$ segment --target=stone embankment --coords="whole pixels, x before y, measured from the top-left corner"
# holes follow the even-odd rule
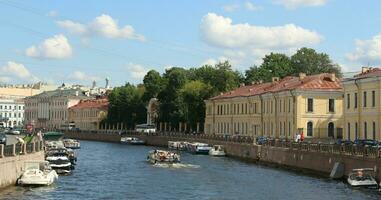
[[[44,159],[43,143],[40,141],[36,141],[38,142],[34,142],[26,144],[15,144],[6,146],[1,144],[0,147],[0,189],[11,185],[15,185],[17,180],[23,172],[25,165],[24,165],[26,161],[43,161]]]
[[[378,149],[370,147],[361,147],[340,145],[309,143],[281,142],[274,141],[265,145],[255,145],[252,138],[245,137],[239,138],[225,138],[220,136],[206,135],[195,135],[172,133],[148,134],[143,134],[130,132],[122,134],[124,136],[135,136],[146,141],[147,145],[166,147],[169,140],[172,141],[204,142],[210,144],[217,144],[224,145],[227,155],[233,157],[250,161],[285,167],[293,170],[311,172],[319,174],[324,176],[328,176],[332,170],[335,163],[337,162],[344,165],[344,174],[347,175],[355,168],[375,168],[377,180],[381,180],[381,154]],[[67,136],[78,139],[104,141],[115,142],[119,142],[121,137],[120,132],[107,132],[101,131],[99,132],[88,132],[66,133]]]

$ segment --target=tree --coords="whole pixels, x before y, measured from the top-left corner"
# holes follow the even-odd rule
[[[210,85],[206,84],[199,80],[195,80],[197,81],[191,81],[185,84],[183,88],[180,90],[180,94],[182,102],[184,102],[185,110],[184,115],[185,113],[185,120],[190,123],[190,127],[194,130],[195,130],[198,122],[203,123],[205,118],[205,105],[204,100],[211,97],[211,94],[212,88]]]
[[[336,73],[337,76],[340,77],[342,76],[341,68],[336,64],[332,63],[332,62],[328,55],[324,53],[318,53],[313,49],[304,47],[300,49],[291,57],[291,65],[293,66],[294,70],[294,74],[297,74],[301,72],[305,73],[309,75],[317,74],[322,73]]]
[[[289,57],[284,54],[276,53],[269,53],[271,54],[267,55],[263,58],[263,62],[260,66],[259,68],[255,66],[251,67],[250,69],[245,72],[246,77],[245,82],[248,84],[254,81],[259,81],[261,80],[267,82],[272,80],[272,77],[276,77],[283,78],[287,76],[291,75],[295,72],[291,66],[291,62]]]
[[[163,82],[160,73],[154,70],[150,70],[144,77],[143,79],[143,83],[145,88],[145,91],[143,95],[143,100],[146,104],[151,98],[157,97],[158,93],[162,90],[163,86]]]

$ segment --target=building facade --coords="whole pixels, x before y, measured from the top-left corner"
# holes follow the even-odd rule
[[[361,73],[351,78],[343,80],[344,94],[344,104],[343,108],[344,112],[344,132],[345,138],[350,140],[361,139],[370,139],[381,140],[380,128],[381,122],[381,69],[377,68],[371,68],[363,67]]]
[[[13,127],[11,128],[18,127],[22,127],[24,124],[24,103],[23,99],[17,99],[7,98],[9,99],[0,98],[0,127]]]
[[[74,124],[75,124],[75,127],[80,129],[81,130],[98,130],[102,121],[103,120],[107,117],[108,105],[109,103],[107,98],[101,98],[97,99],[92,99],[82,100],[77,104],[69,108],[69,123]]]
[[[205,133],[209,134],[234,134],[256,136],[266,136],[278,138],[293,138],[296,133],[303,133],[306,138],[342,138],[342,88],[340,80],[333,74],[323,74],[308,76],[301,74],[297,77],[286,77],[280,81],[279,78],[274,77],[272,82],[268,83],[258,83],[247,86],[242,86],[234,90],[210,99],[206,101]]]
[[[91,97],[87,96],[81,89],[77,88],[71,88],[59,87],[61,88],[51,91],[47,91],[40,94],[25,98],[25,122],[34,126],[34,128],[42,128],[53,129],[64,128],[68,126],[69,122],[68,108],[72,106],[77,104],[80,100],[85,99],[90,99]]]

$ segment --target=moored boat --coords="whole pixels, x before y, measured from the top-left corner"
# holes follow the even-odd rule
[[[214,156],[226,156],[226,154],[223,146],[221,145],[214,145],[209,151],[209,155]]]
[[[121,143],[124,143],[136,145],[144,145],[145,143],[145,141],[140,139],[136,137],[122,137],[121,139]]]
[[[169,149],[178,150],[186,150],[186,142],[182,141],[168,141],[168,147]]]
[[[63,143],[66,148],[74,149],[78,149],[82,146],[80,146],[80,142],[78,140],[72,139],[63,139]]]
[[[161,150],[151,150],[148,155],[146,160],[152,164],[165,163],[171,164],[180,162],[180,155],[174,152]]]
[[[50,151],[49,153],[48,151],[46,158],[45,158],[49,163],[52,168],[59,174],[67,174],[71,173],[71,170],[74,169],[74,165],[72,165],[72,164],[67,154],[68,153],[57,151]]]
[[[188,151],[195,154],[209,154],[210,149],[212,148],[209,144],[196,142],[194,143],[192,143],[188,144]]]
[[[54,169],[53,171],[48,162],[33,161],[29,161],[25,163],[25,169],[26,169],[19,179],[18,178],[17,184],[25,186],[27,185],[31,185],[40,186],[49,185],[53,184],[56,179],[58,179],[58,175]]]
[[[362,168],[358,169],[354,169],[353,168],[352,173],[349,174],[347,180],[350,185],[354,187],[377,187],[378,185],[373,175],[372,176],[372,172],[374,172],[374,169],[370,168]]]

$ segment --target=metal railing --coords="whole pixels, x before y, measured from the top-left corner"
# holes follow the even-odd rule
[[[25,144],[18,143],[10,145],[0,145],[0,158],[7,157],[9,157],[19,155],[27,154],[40,151],[43,150],[43,146],[42,141],[35,141],[37,142],[27,143],[23,143]]]

